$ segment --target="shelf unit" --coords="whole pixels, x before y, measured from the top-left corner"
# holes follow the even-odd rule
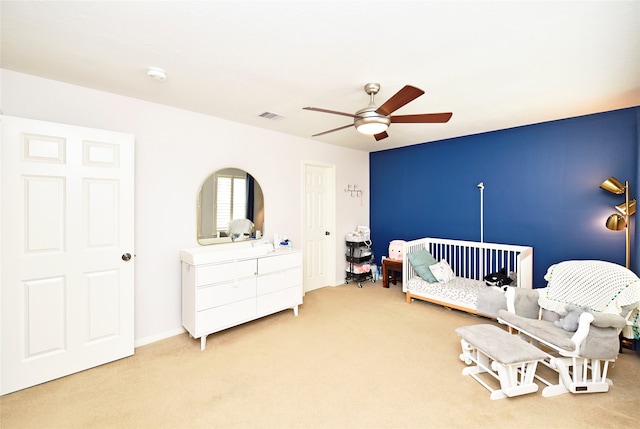
[[[346,240],[346,258],[347,264],[345,282],[347,284],[351,281],[357,281],[360,288],[362,287],[362,282],[368,280],[375,282],[370,268],[363,272],[359,272],[358,267],[372,264],[374,261],[374,256],[371,247],[372,242],[358,241],[352,241]]]

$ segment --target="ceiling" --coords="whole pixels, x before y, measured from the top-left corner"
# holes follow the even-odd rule
[[[43,1],[1,1],[1,68],[173,106],[245,124],[361,150],[374,151],[640,105],[640,1],[242,1]],[[314,138],[310,135],[352,123],[349,117],[304,110],[305,105],[352,113],[370,104],[363,87],[370,81],[382,85],[375,104],[380,105],[408,83],[424,90],[425,94],[393,113],[400,115],[437,112],[454,112],[448,124],[391,124],[388,138],[379,141],[359,133],[352,127]],[[146,76],[149,65],[165,69],[169,77],[162,83]],[[264,111],[281,115],[277,120],[260,117]]]

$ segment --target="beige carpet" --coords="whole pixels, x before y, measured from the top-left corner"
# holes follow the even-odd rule
[[[308,292],[297,319],[290,310],[210,336],[206,351],[200,351],[199,343],[185,334],[136,349],[135,356],[15,393],[1,397],[1,429],[24,428],[464,428],[630,428],[640,426],[640,356],[626,348],[609,375],[615,382],[608,393],[558,396],[544,399],[539,392],[519,397],[491,401],[487,390],[472,379],[461,375],[464,363],[459,360],[460,344],[454,330],[458,326],[490,322],[484,319],[418,301],[406,304],[399,285],[384,290],[379,283],[364,283],[361,290],[354,284]]]

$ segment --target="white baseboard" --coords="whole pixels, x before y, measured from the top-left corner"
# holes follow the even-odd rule
[[[163,332],[163,333],[143,338],[134,340],[134,348],[140,347],[149,344],[168,338],[185,333],[187,331],[183,328],[179,328],[172,330]]]

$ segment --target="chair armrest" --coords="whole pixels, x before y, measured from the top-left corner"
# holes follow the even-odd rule
[[[626,319],[619,315],[615,314],[593,313],[594,319],[591,323],[594,326],[602,328],[612,328],[621,329],[625,327],[627,323]]]
[[[619,340],[619,335],[621,323],[619,319],[626,320],[620,316],[615,315],[584,312],[580,316],[578,329],[570,340],[575,344],[578,356],[595,359],[616,359],[620,347]]]
[[[505,294],[507,305],[507,310],[514,314],[533,319],[537,319],[541,308],[538,306],[539,289],[530,289],[515,287],[509,287]]]
[[[580,315],[579,320],[578,327],[571,339],[576,346],[576,350],[580,350],[580,346],[585,339],[589,333],[590,326],[595,318],[595,316],[593,313],[585,312]]]

